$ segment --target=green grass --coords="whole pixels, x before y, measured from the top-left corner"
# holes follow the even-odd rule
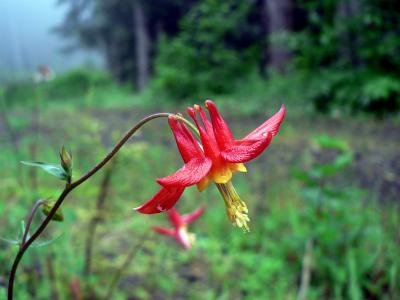
[[[390,120],[379,123],[366,118],[346,119],[331,119],[313,114],[294,100],[295,94],[287,97],[288,114],[280,133],[261,157],[248,165],[249,173],[234,176],[234,185],[249,207],[251,232],[246,234],[229,223],[221,197],[213,186],[199,194],[194,187],[187,189],[177,208],[185,214],[203,204],[207,208],[204,216],[189,229],[197,235],[197,242],[191,251],[184,251],[168,237],[152,234],[143,242],[142,249],[128,266],[112,299],[297,299],[302,275],[303,261],[307,241],[313,239],[311,276],[307,299],[395,299],[400,296],[400,287],[398,247],[399,206],[390,202],[399,194],[391,178],[399,173],[395,166],[385,166],[397,156],[398,140],[388,138],[399,130],[396,121]],[[22,220],[38,197],[57,197],[62,188],[62,182],[43,172],[37,171],[37,188],[33,188],[33,169],[17,164],[20,159],[58,162],[58,152],[63,145],[72,151],[74,179],[84,173],[102,158],[123,132],[148,113],[165,109],[184,112],[185,105],[153,98],[152,90],[136,96],[129,88],[116,85],[103,76],[96,75],[85,88],[77,88],[75,80],[62,78],[56,83],[12,93],[6,90],[5,97],[8,119],[18,138],[19,154],[12,150],[6,128],[0,126],[0,177],[0,238],[15,238]],[[123,262],[127,254],[154,225],[169,226],[164,215],[145,216],[133,212],[131,208],[140,205],[159,188],[154,179],[175,171],[182,163],[165,120],[159,120],[146,126],[118,155],[94,244],[92,277],[83,276],[85,243],[89,220],[93,217],[104,171],[100,172],[69,196],[63,207],[65,218],[64,223],[53,223],[42,239],[46,240],[63,235],[50,246],[30,249],[23,261],[17,277],[16,299],[52,299],[55,292],[63,299],[73,299],[71,286],[79,284],[81,293],[89,300],[104,297],[113,275]],[[279,98],[278,88],[268,94],[261,82],[253,81],[253,86],[223,97],[222,114],[227,115],[236,137],[246,133],[263,121],[265,112],[272,113],[278,110],[280,102],[266,102],[264,98]],[[317,191],[310,190],[291,174],[296,167],[306,171],[317,161],[329,159],[331,153],[315,146],[314,137],[323,133],[345,141],[358,158],[346,169],[325,181],[334,190],[320,197]],[[0,241],[0,284],[6,277],[17,248]],[[35,99],[40,99],[40,129],[38,134],[34,126]],[[322,204],[317,209],[311,200],[316,197]],[[387,205],[378,205],[381,200],[387,200]],[[376,165],[377,160],[384,163],[382,168]],[[32,145],[37,148],[36,155],[32,152]],[[64,95],[56,94],[64,88]],[[204,99],[194,99],[198,104]]]

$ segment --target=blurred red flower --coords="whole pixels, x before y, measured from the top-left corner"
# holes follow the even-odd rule
[[[168,218],[173,226],[173,228],[153,227],[153,230],[158,233],[161,234],[173,237],[183,248],[187,249],[191,248],[195,240],[195,234],[189,233],[187,229],[187,225],[197,220],[204,212],[204,208],[202,207],[189,214],[184,215],[180,215],[178,211],[174,208],[170,209],[167,213]]]

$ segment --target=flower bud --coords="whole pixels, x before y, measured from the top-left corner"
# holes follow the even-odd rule
[[[72,157],[71,153],[66,150],[64,146],[63,146],[60,152],[60,155],[61,165],[65,172],[67,173],[68,177],[71,177],[72,175]]]
[[[47,200],[42,204],[41,208],[44,215],[48,216],[50,212],[54,206],[55,205],[55,201]],[[64,218],[61,208],[58,208],[58,209],[52,218],[53,221],[57,221],[61,222],[65,219]]]

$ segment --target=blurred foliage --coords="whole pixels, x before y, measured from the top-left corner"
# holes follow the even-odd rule
[[[366,71],[348,71],[348,72],[333,70],[324,70],[319,73],[320,77],[313,77],[311,83],[311,97],[317,110],[324,112],[329,112],[335,109],[339,109],[348,113],[353,113],[363,111],[382,116],[388,113],[394,113],[398,111],[400,107],[399,101],[400,89],[400,80],[394,76],[383,74],[378,74]]]
[[[138,53],[146,53],[149,63],[145,67],[154,77],[148,88],[154,97],[168,98],[178,102],[193,97],[204,97],[208,95],[233,95],[244,88],[254,94],[249,87],[263,83],[264,88],[258,90],[257,101],[253,105],[263,105],[274,96],[285,101],[295,94],[301,103],[309,103],[318,111],[326,113],[340,113],[353,114],[361,112],[372,113],[379,117],[400,111],[400,38],[398,33],[400,26],[400,6],[397,0],[341,0],[305,1],[301,0],[285,1],[290,6],[284,11],[278,11],[275,22],[281,24],[292,24],[275,32],[269,32],[270,20],[268,1],[241,1],[235,0],[223,3],[215,0],[195,0],[187,1],[175,0],[159,2],[135,0],[141,9],[143,31],[140,35],[146,35],[146,44],[141,51],[137,36],[133,1],[83,1],[82,5],[75,5],[73,0],[61,0],[68,9],[64,22],[57,28],[61,35],[77,37],[81,46],[99,49],[104,52],[108,69],[118,81],[133,83],[138,80]],[[285,59],[285,72],[279,74],[271,68],[273,58],[270,53],[273,48],[290,50],[290,59]],[[277,5],[275,9],[280,10],[286,7]],[[240,104],[243,97],[235,100]]]
[[[251,8],[251,2],[237,1],[237,0],[224,3],[213,0],[207,0],[198,2],[181,21],[181,30],[179,34],[169,39],[165,37],[159,42],[157,58],[155,62],[155,85],[157,89],[165,90],[178,100],[190,96],[198,96],[208,93],[220,94],[230,91],[236,87],[239,76],[247,76],[259,59],[259,46],[248,43],[254,29],[247,19]]]
[[[379,220],[376,216],[376,211],[372,210],[373,205],[361,202],[364,191],[350,187],[340,187],[329,182],[329,178],[343,173],[352,162],[352,152],[346,141],[326,136],[317,136],[314,141],[316,149],[314,151],[315,160],[311,162],[308,170],[296,170],[295,174],[303,183],[300,193],[305,202],[303,209],[300,213],[304,229],[304,240],[312,241],[312,248],[309,253],[312,257],[312,263],[309,267],[312,278],[310,284],[317,299],[369,299],[373,298],[386,299],[392,299],[396,296],[389,291],[394,291],[400,282],[400,278],[393,278],[393,274],[398,272],[400,261],[395,258],[396,244],[386,244],[385,240],[387,232],[382,228]],[[330,153],[328,158],[323,156]]]
[[[338,108],[351,113],[364,111],[381,116],[387,113],[397,112],[400,108],[400,62],[399,58],[400,48],[400,38],[398,31],[400,24],[400,7],[398,1],[369,1],[357,0],[339,1],[325,0],[323,1],[298,1],[298,5],[306,14],[307,21],[298,32],[291,33],[286,36],[286,41],[294,53],[292,62],[295,68],[306,71],[312,92],[310,98],[318,111],[328,112]]]
[[[89,93],[93,89],[100,87],[108,87],[114,84],[111,77],[105,71],[90,69],[78,69],[62,74],[47,82],[39,83],[27,82],[10,84],[5,87],[4,98],[8,105],[18,104],[22,104],[21,101],[27,103],[32,101],[32,96],[39,100],[39,98],[54,98],[58,100],[63,100],[66,98],[81,96]]]
[[[396,1],[327,1],[295,1],[294,31],[279,32],[271,38],[272,43],[291,49],[292,56],[287,73],[279,76],[272,69],[268,79],[262,78],[264,89],[259,93],[265,97],[257,103],[265,104],[266,99],[273,97],[288,98],[288,91],[303,96],[302,102],[310,101],[316,110],[327,113],[340,111],[349,114],[365,112],[381,116],[399,111],[400,107],[400,65],[398,59],[400,51],[400,39],[398,34],[400,10]],[[261,9],[255,3],[238,1],[222,4],[212,0],[203,0],[193,6],[180,23],[180,32],[171,38],[164,38],[160,40],[155,61],[155,79],[152,86],[158,90],[163,91],[176,100],[203,95],[220,95],[239,91],[247,86],[253,86],[256,77],[251,74],[259,71],[260,62],[263,58],[262,52],[266,45],[262,35],[263,29],[259,18],[255,23],[255,9]],[[299,85],[292,85],[300,79]]]
[[[76,69],[59,75],[49,81],[40,83],[26,82],[18,82],[4,86],[3,98],[6,110],[15,107],[28,106],[32,108],[36,107],[54,105],[68,105],[73,104],[82,107],[90,107],[94,105],[103,106],[128,106],[135,102],[139,104],[141,97],[135,96],[131,87],[115,83],[110,74],[104,70],[88,69]],[[19,121],[23,122],[25,120],[21,119]]]
[[[80,95],[88,93],[91,88],[102,87],[112,84],[112,80],[109,74],[108,74],[103,71],[83,69],[77,69],[57,77],[53,80],[45,84],[48,85],[44,87],[44,92],[48,94],[49,97],[59,98],[62,97],[68,97]]]

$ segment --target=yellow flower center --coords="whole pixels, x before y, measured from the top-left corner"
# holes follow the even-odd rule
[[[225,163],[217,167],[213,167],[205,178],[202,179],[197,185],[197,187],[200,192],[204,190],[209,184],[209,183],[213,181],[217,184],[224,184],[228,183],[231,179],[233,174],[237,172],[247,172],[247,170],[244,164],[240,163]]]

